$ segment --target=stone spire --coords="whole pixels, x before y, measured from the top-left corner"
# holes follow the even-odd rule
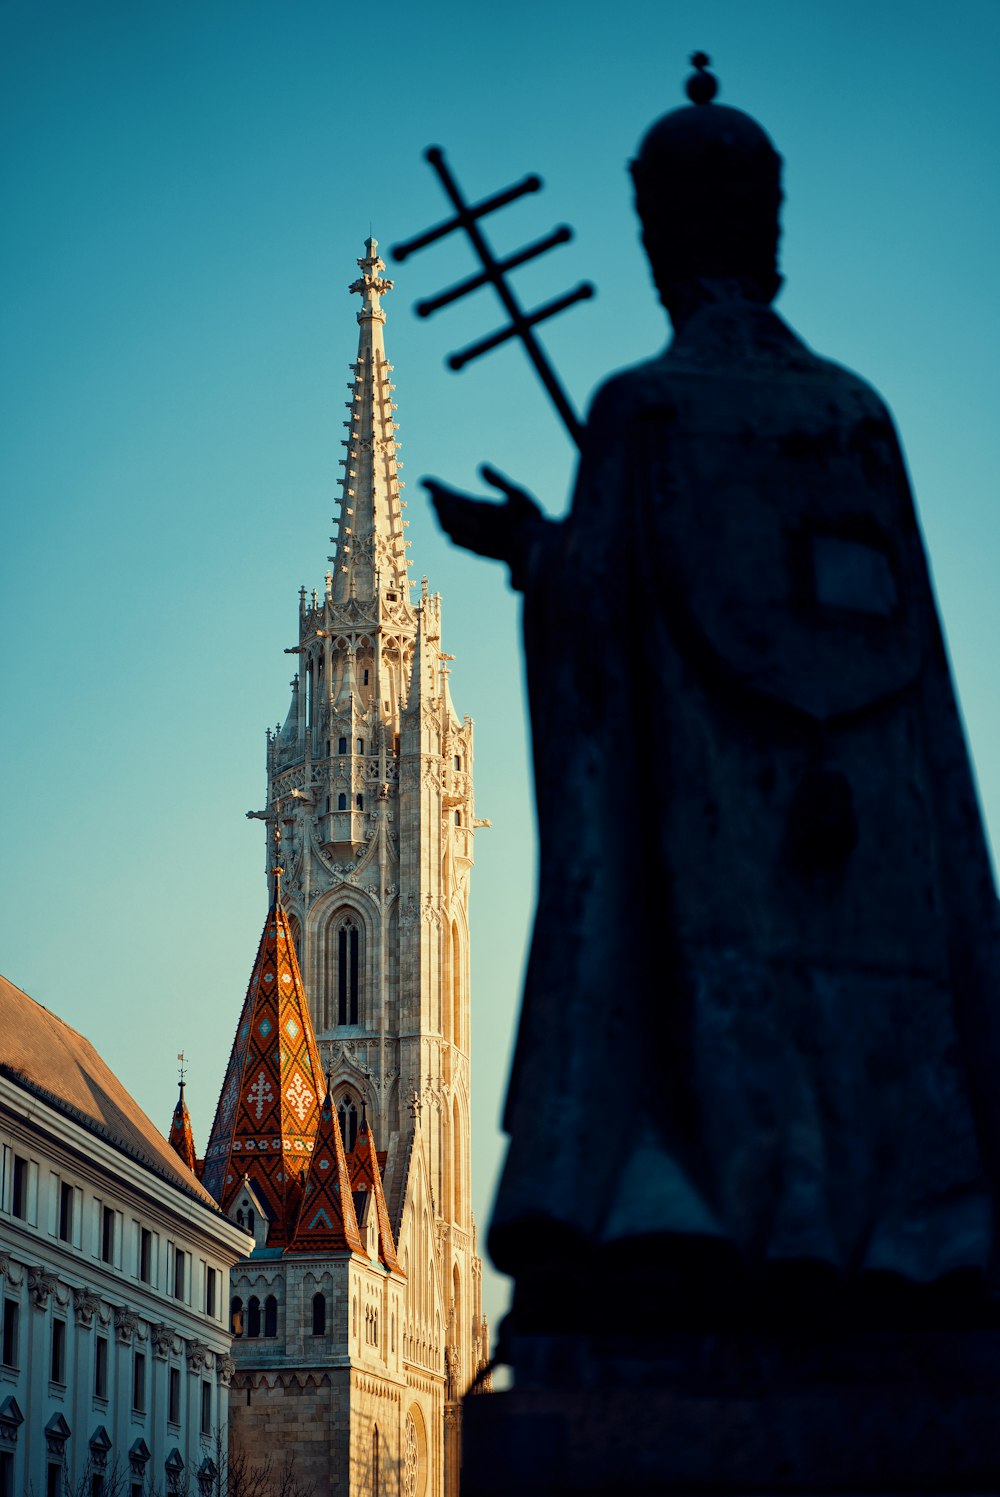
[[[305,1174],[313,1150],[324,1084],[322,1068],[288,919],[280,901],[280,866],[274,868],[273,895],[237,1030],[203,1166],[202,1182],[226,1212],[246,1175],[269,1216],[268,1248],[285,1247],[295,1227]]]
[[[357,361],[352,367],[354,376],[348,410],[345,470],[340,506],[330,593],[334,605],[353,599],[366,604],[386,589],[409,596],[400,488],[398,453],[390,377],[393,366],[386,361],[383,337],[385,314],[380,301],[394,283],[381,275],[386,266],[377,253],[377,241],[372,237],[365,241],[365,256],[357,261],[362,274],[348,289],[363,299],[357,316],[360,329]]]
[[[320,1113],[319,1124],[297,1221],[287,1249],[290,1253],[364,1252],[353,1203],[351,1183],[331,1082],[328,1076],[326,1097]]]
[[[193,1173],[198,1174],[196,1154],[190,1117],[185,1098],[185,1076],[184,1057],[182,1053],[177,1056],[180,1066],[178,1099],[173,1114],[168,1138],[168,1142],[184,1163]]]

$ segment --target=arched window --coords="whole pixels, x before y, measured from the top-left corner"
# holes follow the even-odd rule
[[[454,813],[454,821],[456,826],[461,826],[462,824],[461,811],[457,809]]]
[[[347,800],[346,793],[341,792],[338,796],[338,810],[342,811],[347,809]]]
[[[454,1219],[458,1224],[464,1219],[464,1197],[462,1169],[462,1144],[461,1117],[457,1097],[453,1102],[452,1138],[453,1160]]]
[[[357,752],[360,756],[364,754],[364,740],[360,738],[357,741]]]
[[[379,1497],[381,1490],[380,1469],[379,1431],[377,1425],[373,1427],[372,1438],[371,1473],[371,1491],[374,1497]]]
[[[231,1298],[230,1315],[231,1334],[235,1337],[241,1337],[243,1333],[244,1323],[243,1304],[242,1297],[235,1296]]]
[[[337,932],[337,1025],[359,1024],[360,966],[360,932],[354,921],[349,917],[343,921]]]
[[[461,999],[462,989],[462,948],[457,924],[453,923],[451,929],[451,971],[453,1016],[452,1017],[452,1039],[455,1046],[461,1050],[463,1046],[462,1005]]]
[[[349,1153],[354,1149],[357,1140],[358,1124],[358,1109],[354,1097],[349,1093],[345,1093],[339,1100],[337,1105],[338,1115],[345,1151]]]
[[[247,1313],[246,1334],[247,1338],[255,1338],[260,1336],[261,1324],[260,1299],[256,1296],[252,1296],[247,1303]]]
[[[461,1358],[463,1345],[463,1328],[461,1278],[458,1265],[455,1263],[453,1270],[453,1294],[455,1348]]]
[[[338,742],[338,753],[342,755],[347,753],[347,740],[346,736],[340,736]]]
[[[362,794],[356,794],[356,809],[360,811],[364,810],[364,800]]]
[[[324,1294],[318,1292],[313,1296],[312,1305],[312,1335],[317,1336],[324,1336],[326,1331],[326,1302]]]
[[[277,1301],[274,1295],[268,1295],[264,1303],[264,1336],[274,1338],[277,1334]]]

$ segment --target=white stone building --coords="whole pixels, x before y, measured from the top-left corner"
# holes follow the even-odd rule
[[[136,1497],[153,1492],[212,1492],[227,1421],[232,1362],[228,1315],[231,1266],[250,1246],[245,1232],[226,1217],[84,1038],[0,977],[0,1497]]]
[[[303,1479],[316,1483],[317,1496],[378,1492],[388,1497],[454,1497],[458,1490],[461,1397],[488,1367],[488,1333],[481,1311],[481,1271],[470,1204],[470,1009],[468,904],[473,841],[472,722],[454,711],[442,643],[440,599],[423,584],[415,600],[409,580],[391,373],[384,350],[382,298],[392,287],[371,238],[351,291],[361,296],[359,354],[351,369],[336,550],[322,596],[300,592],[297,671],[285,726],[268,737],[266,810],[257,814],[279,833],[284,890],[274,897],[205,1158],[203,1181],[232,1215],[253,1213],[259,1246],[234,1277],[234,1435],[254,1460],[267,1449],[271,1431],[286,1430]],[[312,1145],[322,1127],[315,1110],[326,1095],[329,1115],[340,1124],[346,1172],[344,1192],[321,1212],[306,1206],[319,1177]],[[377,1148],[386,1219],[358,1173],[366,1137]],[[336,1228],[323,1244],[309,1237],[307,1218]],[[316,1054],[300,1038],[306,994]],[[297,1060],[275,1041],[291,1023]],[[277,973],[285,1007],[267,1007]],[[328,1179],[339,1167],[327,1148]],[[312,1319],[322,1301],[322,1330]]]

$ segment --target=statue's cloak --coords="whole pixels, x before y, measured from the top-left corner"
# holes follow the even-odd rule
[[[993,1252],[993,1187],[1000,1152],[997,905],[972,776],[905,470],[889,414],[876,394],[852,374],[813,355],[769,308],[739,304],[699,312],[661,358],[611,379],[595,397],[571,513],[562,524],[545,524],[526,570],[524,615],[541,851],[539,901],[505,1122],[511,1140],[490,1236],[497,1265],[515,1272],[541,1240],[598,1245],[672,1236],[725,1239],[751,1261],[810,1260],[851,1272],[882,1268],[924,1283],[961,1268],[989,1268]]]

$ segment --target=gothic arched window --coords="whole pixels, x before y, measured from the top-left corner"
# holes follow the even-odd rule
[[[235,1337],[241,1337],[243,1333],[243,1302],[241,1297],[235,1296],[231,1299],[230,1316],[231,1333]]]
[[[339,927],[336,938],[337,998],[337,1025],[354,1025],[359,1024],[361,952],[360,931],[354,921],[348,916]]]
[[[317,1336],[324,1336],[326,1331],[326,1303],[325,1294],[317,1293],[313,1296],[312,1305],[312,1335]]]
[[[260,1299],[256,1296],[252,1296],[249,1300],[247,1306],[247,1315],[246,1334],[248,1338],[260,1337],[261,1322]]]
[[[354,1149],[357,1138],[359,1117],[357,1104],[353,1096],[349,1093],[345,1093],[339,1100],[337,1104],[338,1117],[345,1151],[349,1153]]]
[[[347,809],[347,800],[346,793],[340,793],[338,796],[338,810],[342,811]]]
[[[338,754],[346,754],[347,750],[347,740],[346,736],[340,736],[338,742]]]
[[[275,1337],[277,1333],[277,1301],[274,1295],[268,1295],[264,1303],[264,1328],[263,1333],[265,1337]]]
[[[363,794],[356,794],[356,806],[357,810],[362,811],[364,808]]]

